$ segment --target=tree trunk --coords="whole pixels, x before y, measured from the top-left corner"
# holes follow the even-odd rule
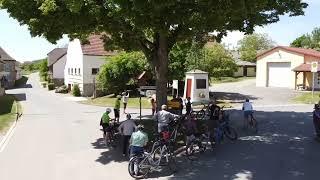
[[[163,104],[167,104],[167,91],[168,73],[168,40],[167,36],[159,34],[158,39],[158,43],[156,47],[155,51],[153,55],[153,62],[156,78],[156,88],[157,86],[156,93],[157,109],[159,110]]]

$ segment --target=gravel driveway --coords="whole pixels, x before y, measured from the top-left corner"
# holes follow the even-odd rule
[[[233,83],[229,83],[215,84],[211,85],[210,90],[213,94],[219,100],[227,100],[231,102],[243,102],[247,98],[253,101],[255,105],[281,105],[288,104],[290,99],[299,93],[294,90],[286,88],[256,87],[255,83],[255,79],[249,79],[251,80],[246,80],[238,82]]]

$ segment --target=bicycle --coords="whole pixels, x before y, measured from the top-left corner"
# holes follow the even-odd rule
[[[258,123],[254,116],[253,115],[253,111],[249,116],[249,118],[248,116],[249,122],[248,121],[249,128],[251,128],[252,129],[254,133],[258,133]]]
[[[128,171],[131,177],[138,179],[140,179],[145,178],[148,173],[154,171],[158,170],[160,166],[167,166],[173,173],[176,172],[177,168],[175,159],[172,153],[167,145],[167,143],[162,140],[157,140],[153,145],[152,149],[150,153],[144,152],[143,154],[135,156],[131,158],[130,158],[128,166]],[[163,160],[165,161],[163,164]]]
[[[209,114],[210,108],[209,110],[209,105],[207,105],[203,103],[200,104],[204,107],[200,108],[202,109],[198,111],[194,111],[195,115],[195,117],[199,120],[201,120],[205,118],[206,114]]]
[[[192,139],[187,140],[185,153],[188,158],[191,159],[192,156],[197,152],[203,153],[207,150],[207,146],[211,145],[212,147],[213,143],[212,138],[210,138],[210,134],[202,133],[200,134],[199,134],[188,136]]]
[[[120,135],[118,131],[119,124],[113,119],[111,120],[110,120],[108,129],[106,133],[107,134],[103,134],[103,138],[106,146],[107,145],[109,144],[112,145],[114,147],[118,144],[120,137]]]

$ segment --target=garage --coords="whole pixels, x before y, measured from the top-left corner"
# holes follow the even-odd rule
[[[289,88],[290,86],[290,79],[287,77],[290,77],[291,69],[291,63],[289,62],[274,62],[272,63],[268,63],[268,86],[271,87],[285,87]]]

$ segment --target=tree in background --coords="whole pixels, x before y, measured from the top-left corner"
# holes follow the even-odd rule
[[[100,68],[100,71],[97,77],[97,80],[100,88],[109,93],[115,93],[117,94],[126,90],[128,86],[134,86],[135,84],[134,78],[135,78],[145,70],[149,68],[145,57],[143,53],[139,52],[135,52],[127,53],[124,52],[112,57],[107,58],[107,63]]]
[[[214,38],[218,41],[227,34],[227,31],[239,30],[246,33],[252,33],[255,26],[261,26],[279,21],[279,16],[286,14],[293,16],[303,15],[307,4],[302,2],[302,0],[283,0],[279,1],[269,0],[255,0],[221,1],[213,0],[209,1],[201,0],[176,1],[170,0],[150,0],[146,1],[140,0],[123,1],[119,0],[41,0],[34,1],[14,0],[0,0],[1,8],[7,9],[11,17],[17,19],[21,25],[28,25],[32,36],[44,36],[51,42],[55,42],[67,33],[71,38],[84,38],[92,33],[97,33],[106,32],[104,39],[106,43],[106,47],[110,49],[139,50],[143,52],[155,73],[157,90],[157,99],[158,107],[167,102],[168,63],[170,51],[177,42],[182,42],[196,38],[199,41],[206,41],[210,32],[215,32]]]
[[[314,28],[314,30],[310,33],[312,34],[305,34],[295,39],[290,45],[290,46],[294,47],[309,48],[317,50],[320,50],[320,28]]]
[[[256,61],[256,57],[259,51],[267,50],[275,46],[275,44],[267,34],[263,34],[253,33],[254,34],[244,36],[244,38],[238,42],[240,54],[241,56],[241,60],[245,61],[254,62]]]
[[[48,77],[48,69],[49,71],[47,64],[47,59],[43,59],[42,61],[41,59],[41,62],[39,66],[39,74],[42,79],[43,80],[47,81],[49,80]]]
[[[187,56],[187,59],[186,64],[188,64],[188,70],[198,69],[204,71],[208,72],[210,77],[216,77],[216,78],[233,76],[233,73],[237,70],[237,66],[233,58],[229,52],[224,48],[224,46],[218,43],[213,43],[213,44],[209,46],[205,46],[204,48],[200,48],[198,44],[193,44]]]
[[[185,76],[185,74],[187,70],[187,66],[188,66],[186,63],[187,55],[189,52],[191,47],[191,43],[187,42],[181,42],[179,43],[178,43],[174,46],[173,47],[169,55],[169,66],[168,79],[169,81],[176,80],[183,80]]]

